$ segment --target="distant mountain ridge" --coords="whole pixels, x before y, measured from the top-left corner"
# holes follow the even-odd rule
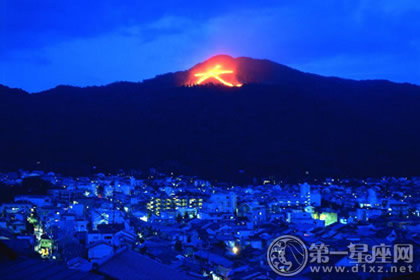
[[[218,85],[184,86],[200,64],[188,70],[161,75],[141,83],[121,82],[95,87],[61,86],[35,94],[27,94],[21,90],[0,86],[0,126],[3,132],[0,138],[0,168],[40,168],[62,170],[86,170],[94,166],[107,171],[122,168],[147,168],[154,167],[217,178],[230,178],[243,169],[248,176],[291,175],[305,174],[307,170],[315,176],[347,176],[420,175],[420,150],[417,145],[420,141],[420,87],[409,84],[400,84],[382,80],[358,81],[327,77],[306,73],[269,61],[242,57],[234,59],[228,56],[217,56],[205,62],[211,64],[221,59],[235,65],[235,75],[244,86],[231,88]]]
[[[172,87],[183,86],[184,81],[187,80],[189,75],[195,69],[206,63],[213,63],[221,58],[228,61],[234,61],[238,66],[238,75],[241,81],[246,84],[257,84],[274,85],[284,83],[292,83],[290,82],[300,83],[302,78],[315,81],[321,79],[338,82],[345,81],[359,83],[386,83],[420,88],[419,85],[408,83],[399,83],[381,79],[367,80],[355,80],[336,77],[329,77],[300,71],[287,66],[264,59],[255,59],[247,57],[242,57],[234,58],[228,55],[216,55],[203,62],[197,64],[187,70],[162,74],[150,79],[146,79],[141,82],[128,82],[122,81],[100,86],[89,86],[83,87],[68,85],[59,85],[54,88],[35,93],[46,93],[60,91],[66,88],[76,88],[80,89],[87,88],[93,88],[114,87],[117,85],[124,85],[125,87],[136,84],[147,86]],[[0,94],[10,93],[19,94],[25,94],[29,92],[19,88],[12,88],[0,84]]]
[[[19,95],[28,94],[27,92],[21,89],[15,88],[11,88],[0,84],[0,95]]]

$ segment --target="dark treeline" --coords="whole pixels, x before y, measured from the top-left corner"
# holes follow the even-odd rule
[[[251,60],[254,64],[273,73],[264,83],[249,83],[240,88],[228,88],[219,86],[181,87],[172,84],[184,72],[165,75],[143,83],[115,83],[107,86],[82,88],[62,86],[36,94],[27,94],[4,87],[0,88],[0,169],[20,168],[64,171],[91,172],[94,165],[98,170],[141,169],[146,170],[151,167],[183,173],[227,180],[240,176],[259,177],[272,175],[285,176],[299,176],[308,171],[314,176],[350,176],[355,177],[378,176],[407,176],[420,174],[420,124],[420,87],[407,84],[397,84],[385,81],[356,81],[323,77],[299,72],[270,62]]]

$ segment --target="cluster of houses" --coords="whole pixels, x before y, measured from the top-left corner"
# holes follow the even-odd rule
[[[0,241],[22,256],[65,264],[68,268],[85,272],[91,271],[117,279],[128,273],[142,273],[152,279],[164,271],[168,279],[277,279],[266,260],[267,248],[276,237],[287,234],[297,236],[308,244],[322,242],[337,250],[342,250],[347,247],[350,239],[353,243],[358,241],[373,245],[378,244],[406,243],[413,244],[417,255],[420,242],[420,215],[419,194],[420,178],[339,179],[333,178],[317,181],[294,183],[272,180],[263,180],[261,184],[239,186],[223,183],[214,183],[194,177],[167,175],[154,171],[146,175],[108,174],[97,174],[91,177],[68,177],[53,173],[19,171],[21,172],[0,173],[0,182],[4,185],[12,185],[17,189],[26,178],[38,177],[52,186],[45,195],[16,195],[13,200],[0,204]],[[138,265],[130,265],[125,259],[136,260]],[[343,258],[336,259],[336,263],[344,263]]]

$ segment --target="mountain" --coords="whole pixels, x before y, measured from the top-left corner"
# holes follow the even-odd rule
[[[420,87],[409,84],[401,84],[378,80],[358,81],[309,74],[269,61],[242,57],[235,59],[224,55],[214,57],[185,71],[166,74],[138,83],[120,82],[98,87],[84,87],[60,86],[34,95],[0,86],[0,168],[34,168],[81,172],[96,166],[98,170],[111,170],[153,167],[216,178],[230,179],[240,174],[251,176],[267,176],[271,175],[298,176],[307,173],[316,176],[401,176],[419,175],[420,171],[420,128]],[[190,86],[207,71],[212,71],[219,64],[219,70],[231,72],[219,76],[227,82],[235,80],[232,87],[224,86],[214,77],[205,80],[201,86]]]
[[[8,87],[0,84],[0,97],[9,97],[9,95],[12,99],[14,97],[28,94],[28,93],[21,89],[13,88]]]
[[[277,85],[283,83],[291,84],[292,83],[300,83],[304,79],[308,80],[313,79],[320,78],[321,76],[306,73],[266,60],[261,60],[245,57],[233,58],[227,55],[218,55],[194,66],[190,69],[186,71],[182,71],[160,75],[152,79],[144,81],[145,84],[155,86],[166,87],[181,86],[189,82],[191,74],[200,70],[204,69],[208,66],[211,67],[218,64],[225,66],[229,69],[235,69],[235,74],[240,82],[246,84],[254,84]]]

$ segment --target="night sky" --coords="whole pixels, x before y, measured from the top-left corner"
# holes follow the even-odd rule
[[[210,56],[221,53],[267,59],[302,70],[319,74],[358,79],[371,79],[376,78],[420,84],[420,0],[369,0],[265,1],[191,1],[77,0],[68,1],[48,0],[0,0],[0,83],[32,92],[44,90],[60,84],[67,84],[80,86],[100,85],[122,80],[139,81],[163,73],[186,69]]]

